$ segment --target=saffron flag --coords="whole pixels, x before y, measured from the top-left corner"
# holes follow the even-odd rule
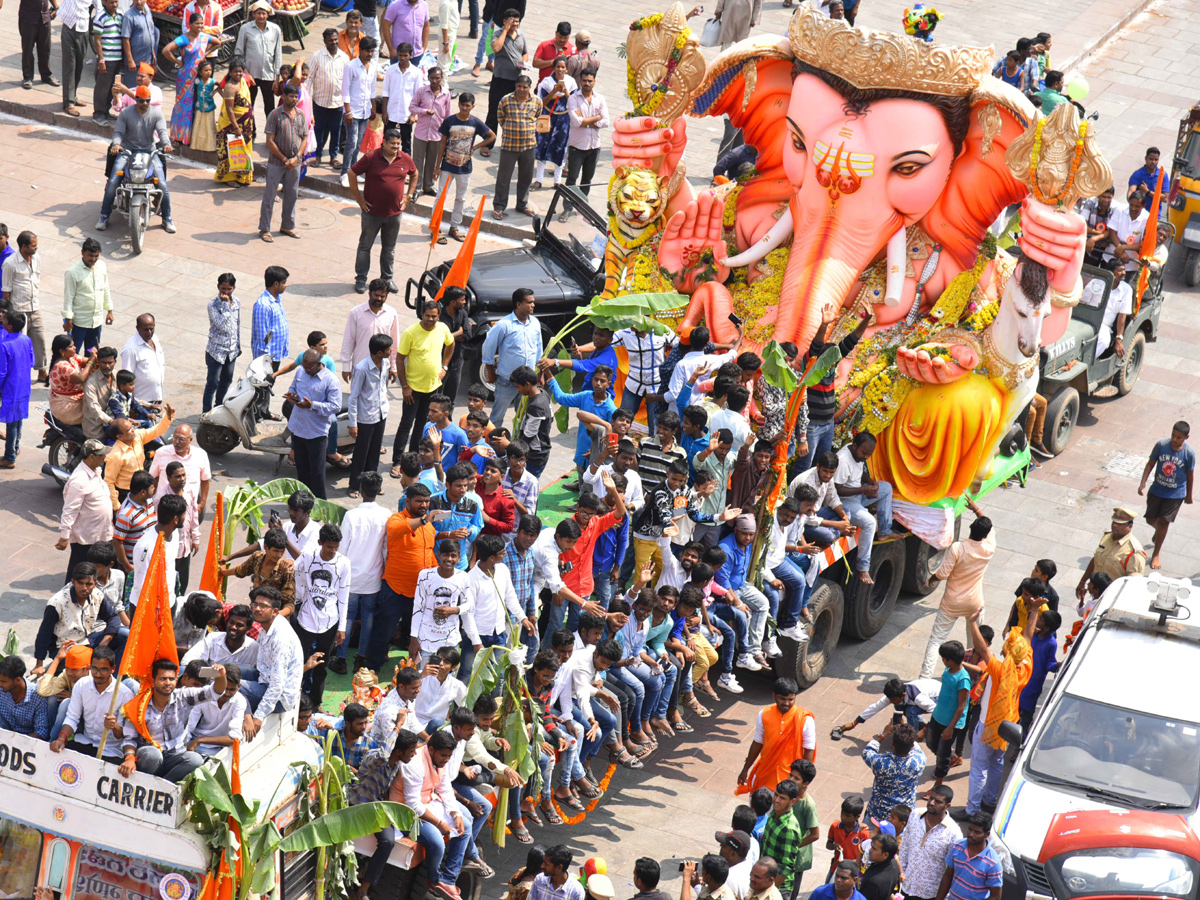
[[[1157,243],[1157,227],[1160,204],[1163,193],[1165,171],[1160,169],[1152,203],[1149,207],[1149,212],[1139,256],[1143,263],[1149,260],[1154,254]],[[1138,276],[1135,308],[1134,312],[1137,313],[1144,293],[1148,285],[1149,269],[1147,265],[1142,265]]]
[[[479,231],[487,199],[485,195],[481,200],[476,214],[470,226],[462,247],[457,255],[440,288],[434,302],[440,302],[442,295],[447,287],[466,287],[472,265],[477,238]]]
[[[222,579],[218,576],[219,562],[224,546],[224,527],[223,494],[219,491],[216,496],[215,514],[211,528],[207,554],[201,576],[199,590],[211,592],[218,602],[223,602]]]
[[[146,713],[153,687],[152,668],[155,660],[168,659],[178,665],[179,656],[175,639],[171,604],[172,591],[167,581],[163,535],[159,532],[146,574],[127,640],[118,679],[131,676],[142,684],[139,693],[121,708],[127,719],[133,723],[142,737],[156,746],[146,724]]]
[[[445,204],[451,179],[447,178],[444,185],[441,193],[437,200],[430,219],[429,227],[431,232],[431,238],[430,245],[431,249],[435,246],[440,236],[440,229],[442,221]]]

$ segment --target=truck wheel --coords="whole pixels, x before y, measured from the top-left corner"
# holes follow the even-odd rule
[[[823,578],[818,578],[808,602],[808,611],[812,617],[809,642],[797,643],[785,637],[778,638],[784,654],[777,665],[777,671],[780,676],[794,678],[802,691],[812,687],[821,678],[833,655],[842,631],[844,612],[843,592],[839,585]]]
[[[202,450],[211,455],[222,455],[234,449],[239,444],[239,437],[234,430],[223,426],[201,423],[196,434],[197,442]]]
[[[1139,331],[1135,335],[1126,351],[1123,365],[1117,374],[1115,381],[1119,396],[1123,396],[1129,393],[1137,381],[1144,361],[1146,342],[1144,334]]]
[[[455,885],[463,900],[480,900],[483,880],[478,871],[464,869],[460,873]]]
[[[870,574],[874,581],[874,585],[867,585],[858,580],[853,571],[847,588],[843,631],[850,637],[862,640],[872,637],[883,627],[895,606],[904,579],[906,556],[904,544],[900,539],[873,546]]]
[[[906,564],[902,588],[905,593],[923,597],[928,595],[936,589],[938,582],[931,577],[940,567],[948,549],[939,550],[914,535],[906,541]],[[957,516],[954,525],[954,540],[958,540],[961,529],[961,516]]]
[[[372,900],[395,900],[395,898],[412,898],[412,900],[419,900],[427,894],[428,887],[424,874],[425,866],[422,860],[414,869],[402,869],[392,865],[386,865],[378,883],[371,886],[369,895]],[[360,874],[366,864],[367,858],[359,855],[359,868]]]
[[[1048,402],[1045,419],[1045,427],[1043,437],[1043,447],[1055,457],[1064,451],[1071,438],[1080,410],[1080,396],[1074,388],[1066,387],[1055,394]]]
[[[1189,249],[1185,257],[1184,264],[1184,276],[1186,284],[1190,287],[1194,287],[1200,284],[1200,249]]]

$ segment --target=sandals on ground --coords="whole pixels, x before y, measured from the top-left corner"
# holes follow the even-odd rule
[[[560,825],[564,824],[563,819],[554,808],[552,804],[548,808],[542,805],[540,808],[541,813],[545,815],[546,822],[551,825]],[[560,800],[559,803],[565,803],[565,801]]]
[[[709,717],[712,713],[693,696],[686,698],[681,698],[680,703],[686,708],[703,718]]]

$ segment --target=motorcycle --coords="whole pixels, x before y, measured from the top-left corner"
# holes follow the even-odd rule
[[[131,151],[123,169],[118,171],[121,181],[118,186],[113,212],[127,214],[134,253],[142,253],[145,233],[152,216],[159,216],[164,192],[154,171],[154,160],[162,157],[162,149],[156,148],[150,151]]]
[[[39,448],[48,447],[48,461],[40,468],[43,475],[53,478],[60,487],[64,487],[70,475],[82,460],[82,443],[68,432],[69,427],[59,422],[51,412],[48,403],[39,406],[37,411],[42,412],[46,430]]]
[[[286,424],[275,425],[268,415],[275,381],[269,352],[250,361],[244,375],[229,389],[222,404],[201,415],[196,437],[198,445],[210,455],[224,455],[240,445],[247,449],[279,455],[279,463],[291,450],[291,434]],[[338,450],[353,448],[354,439],[349,436],[347,411],[344,405],[338,416]]]

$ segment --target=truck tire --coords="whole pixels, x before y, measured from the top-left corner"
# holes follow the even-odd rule
[[[392,865],[386,865],[378,883],[371,886],[369,893],[371,900],[396,900],[396,898],[412,898],[412,900],[421,900],[429,890],[424,873],[425,867],[423,861],[412,869],[402,869]],[[367,858],[359,855],[359,868],[360,874],[366,864]]]
[[[1054,456],[1061,454],[1065,449],[1071,438],[1080,411],[1080,396],[1074,388],[1064,387],[1051,398],[1047,405],[1043,438],[1043,447]]]
[[[826,669],[834,653],[842,631],[844,615],[844,601],[842,589],[837,583],[818,577],[809,600],[807,609],[812,617],[809,642],[797,643],[786,637],[779,637],[780,648],[784,654],[777,663],[776,671],[779,676],[794,678],[802,691],[815,685]]]
[[[1139,331],[1135,335],[1125,353],[1123,364],[1116,376],[1115,381],[1119,396],[1124,396],[1130,392],[1137,381],[1143,364],[1146,347],[1145,335]]]
[[[1185,257],[1184,264],[1184,276],[1186,284],[1190,287],[1194,287],[1200,284],[1200,249],[1189,249]]]
[[[941,565],[948,548],[941,551],[914,535],[906,540],[906,564],[902,588],[905,593],[921,597],[927,596],[935,590],[938,582],[931,578]],[[954,540],[958,540],[961,529],[961,516],[957,516],[954,525]]]
[[[906,558],[905,544],[899,539],[873,547],[870,572],[874,585],[867,585],[858,580],[856,574],[852,570],[846,592],[843,632],[850,637],[865,640],[875,635],[887,621],[895,606],[904,579]]]

